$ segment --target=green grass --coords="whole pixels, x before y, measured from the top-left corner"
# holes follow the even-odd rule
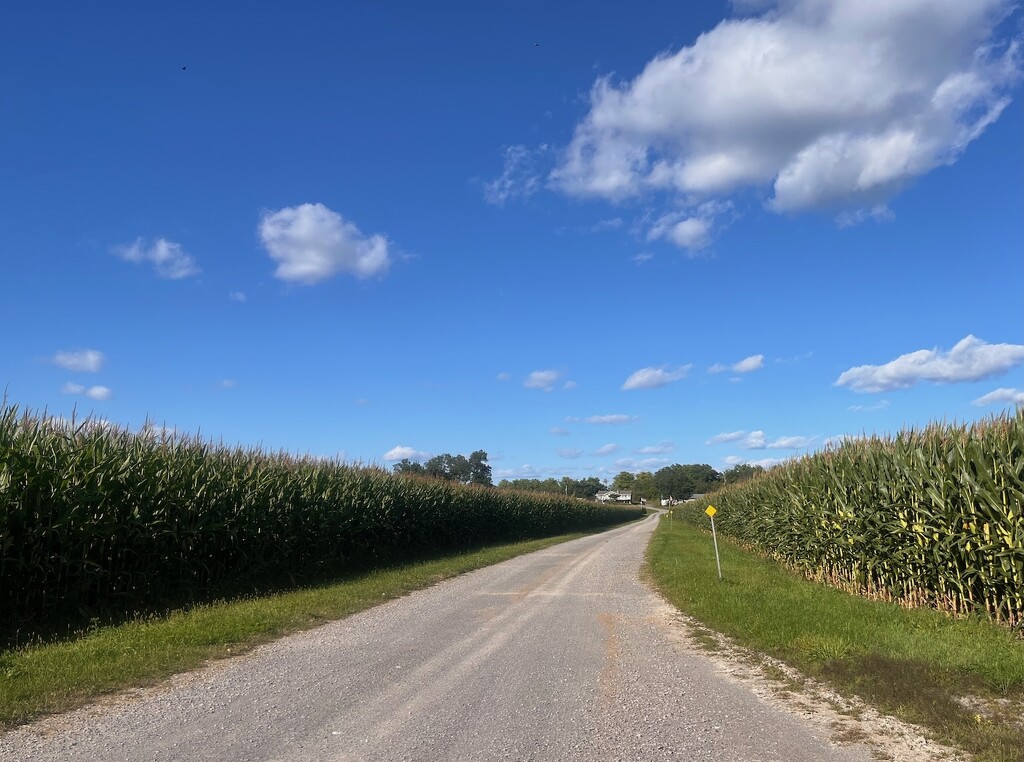
[[[724,580],[718,580],[711,535],[680,522],[663,520],[648,549],[648,565],[655,583],[668,600],[688,615],[743,646],[779,658],[804,673],[827,682],[843,693],[856,695],[886,712],[929,729],[938,740],[960,746],[982,760],[1024,760],[1024,726],[1020,722],[1024,701],[1024,642],[1003,627],[978,619],[954,619],[931,609],[906,610],[890,603],[868,600],[808,581],[720,536],[718,540]],[[972,697],[971,707],[957,700]]]
[[[66,711],[101,696],[129,688],[150,685],[177,673],[197,668],[208,661],[236,655],[281,636],[353,614],[390,599],[462,573],[583,536],[579,533],[543,539],[495,546],[440,559],[370,572],[330,584],[257,598],[219,602],[108,627],[100,627],[58,642],[0,651],[0,727],[10,727],[49,713]]]

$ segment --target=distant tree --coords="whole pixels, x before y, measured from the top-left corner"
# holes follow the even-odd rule
[[[637,473],[632,491],[633,501],[638,503],[641,499],[650,501],[658,498],[658,490],[655,481],[654,476],[651,472],[646,471]]]
[[[548,478],[543,480],[537,479],[523,479],[503,480],[497,485],[499,489],[509,489],[567,495],[573,497],[592,499],[598,492],[608,487],[596,477],[590,477],[580,480],[566,476],[559,480]]]
[[[426,475],[426,470],[421,463],[410,461],[407,457],[394,464],[393,471],[395,474],[408,475]]]
[[[683,471],[691,481],[693,486],[693,493],[698,494],[705,494],[709,492],[721,482],[721,474],[709,465],[705,464],[687,464],[682,466]]]
[[[493,486],[491,466],[487,463],[488,459],[487,453],[482,450],[472,452],[468,460],[469,466],[469,482],[473,484],[484,486]]]
[[[676,464],[671,466],[667,466],[657,471],[654,475],[654,481],[658,494],[666,498],[670,497],[678,500],[686,500],[694,491],[694,484],[688,473],[682,465]]]
[[[606,485],[600,481],[597,477],[588,477],[584,479],[576,481],[574,494],[578,497],[589,499],[593,499],[599,491],[607,489]]]
[[[636,479],[636,475],[628,471],[622,471],[614,477],[612,484],[612,489],[620,493],[630,492],[633,490]]]
[[[550,478],[544,480],[520,478],[511,480],[502,480],[497,487],[504,489],[513,489],[523,491],[557,493],[562,492],[563,487],[557,480]]]
[[[759,465],[739,464],[727,470],[722,475],[722,483],[727,484],[732,484],[745,481],[765,471],[763,467]]]
[[[397,474],[416,475],[424,475],[443,480],[492,486],[491,477],[491,469],[487,462],[487,453],[481,449],[471,454],[470,458],[461,455],[453,455],[448,453],[432,456],[423,465],[404,459],[393,466],[393,472]]]

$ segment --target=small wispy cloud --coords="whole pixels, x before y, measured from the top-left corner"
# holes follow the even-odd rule
[[[639,416],[622,414],[610,414],[606,415],[595,415],[582,418],[574,417],[567,417],[565,420],[570,423],[577,423],[581,422],[590,424],[601,425],[618,425],[630,423],[637,420]]]
[[[836,216],[835,221],[840,229],[851,227],[861,224],[869,220],[878,223],[892,222],[895,218],[894,212],[885,204],[880,204],[871,207],[845,211]]]
[[[608,443],[598,448],[593,454],[594,456],[603,457],[615,453],[620,449],[619,445],[612,443]]]
[[[583,454],[582,450],[575,448],[562,448],[555,450],[560,457],[567,459],[577,459]]]
[[[148,263],[153,266],[159,277],[172,280],[178,280],[198,274],[200,270],[194,258],[185,251],[181,244],[162,238],[157,239],[149,244],[140,236],[131,244],[113,247],[113,253],[125,261],[136,263]]]
[[[552,434],[558,436],[566,436],[570,435],[570,432],[564,428],[555,426],[550,428],[549,431]]]
[[[106,386],[96,385],[89,387],[68,381],[62,388],[63,394],[84,396],[97,401],[105,401],[110,399],[114,396],[112,390]]]
[[[705,442],[709,445],[712,444],[733,442],[741,440],[747,435],[746,431],[740,430],[742,431],[726,432],[720,433],[712,437]]]
[[[524,381],[523,385],[527,388],[534,389],[540,389],[547,392],[552,391],[554,387],[562,377],[563,372],[555,370],[538,370],[530,373]]]
[[[602,232],[614,230],[617,230],[623,227],[624,223],[621,217],[614,217],[616,218],[603,219],[591,227],[591,232]]]
[[[715,364],[709,367],[708,372],[713,374],[727,371],[731,371],[737,373],[748,373],[762,368],[764,364],[764,354],[758,354],[752,355],[732,364]]]
[[[665,440],[656,445],[648,446],[639,448],[636,452],[639,454],[646,454],[650,455],[657,454],[666,454],[674,451],[676,448],[673,442]]]
[[[810,446],[817,438],[813,436],[784,436],[778,438],[767,444],[767,449],[804,449]]]
[[[652,470],[662,467],[670,463],[669,459],[661,458],[649,458],[641,459],[624,458],[614,461],[615,468],[631,471]]]
[[[1024,404],[1024,391],[1013,388],[999,388],[974,400],[972,404],[976,406],[1002,405],[1015,404]]]
[[[759,430],[751,432],[741,439],[741,447],[748,450],[769,449],[803,449],[808,447],[818,438],[813,436],[781,436],[769,442],[764,432]]]
[[[716,212],[709,204],[695,210],[669,212],[657,220],[648,232],[646,241],[665,240],[686,251],[696,252],[706,247],[710,242]]]
[[[240,291],[231,291],[228,295],[229,299],[238,302],[243,303],[247,301],[247,297],[245,293]]]
[[[80,372],[96,372],[100,371],[105,360],[105,355],[100,351],[93,349],[67,351],[62,350],[55,353],[51,360],[55,364],[68,370]]]
[[[507,372],[502,372],[496,375],[496,380],[500,382],[506,382],[511,380],[511,374]]]
[[[620,389],[627,390],[648,389],[660,387],[682,379],[686,377],[693,365],[684,365],[673,368],[667,367],[647,367],[636,371],[629,376]]]
[[[766,446],[766,437],[764,431],[758,430],[749,433],[743,440],[741,446],[745,449],[764,449]]]
[[[492,181],[484,183],[483,188],[484,199],[490,204],[500,207],[513,200],[525,200],[541,189],[542,185],[544,170],[541,166],[545,158],[550,152],[550,147],[544,144],[533,150],[522,143],[505,147],[503,154],[503,170],[501,175]]]
[[[870,412],[883,410],[888,408],[890,404],[887,400],[882,400],[877,403],[872,405],[852,405],[847,408],[849,412]]]
[[[723,460],[726,465],[731,466],[741,465],[760,466],[763,468],[768,469],[790,460],[790,458],[775,458],[749,459],[738,456],[732,455],[724,458]]]
[[[386,462],[396,462],[405,459],[418,462],[426,460],[431,457],[429,453],[417,450],[411,447],[402,445],[398,445],[384,454],[382,459]]]

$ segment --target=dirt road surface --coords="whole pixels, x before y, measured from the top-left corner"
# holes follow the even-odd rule
[[[664,602],[639,579],[644,552],[658,517],[554,547],[470,573],[334,623],[290,637],[162,685],[0,735],[1,761],[215,760],[221,762],[264,760],[473,760],[723,760],[848,761],[873,759],[866,745],[834,745],[826,728],[757,695],[684,642]]]

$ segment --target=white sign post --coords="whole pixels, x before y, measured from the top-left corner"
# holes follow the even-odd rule
[[[717,537],[713,518],[717,510],[710,504],[704,512],[710,517],[713,536],[713,540],[716,558],[716,564],[720,581],[722,580],[722,576],[719,553],[717,542]]]

